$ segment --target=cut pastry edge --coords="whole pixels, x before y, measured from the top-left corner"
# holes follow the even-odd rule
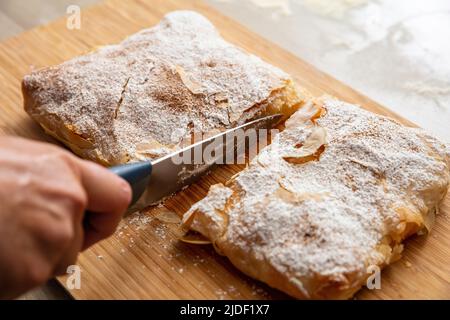
[[[230,200],[234,192],[229,188],[221,184],[215,184],[210,187],[207,197],[214,198],[216,200],[205,208],[201,208],[201,200],[197,203],[197,207],[195,204],[182,216],[182,227],[193,230],[200,233],[207,238],[213,243],[225,233],[228,223],[228,216],[226,213],[227,208],[231,206]]]
[[[297,164],[302,164],[306,163],[310,161],[319,160],[321,155],[325,150],[325,146],[327,142],[327,133],[325,128],[318,126],[314,126],[311,133],[306,139],[306,140],[299,144],[296,144],[290,153],[286,153],[281,156],[286,161],[290,163]]]
[[[34,106],[35,102],[32,96],[24,93],[24,107],[26,111],[32,115],[34,120],[43,128],[45,132],[60,141],[72,150],[76,154],[83,158],[91,160],[105,166],[111,166],[126,163],[132,161],[142,161],[156,159],[168,153],[173,152],[178,148],[183,146],[184,141],[180,141],[177,145],[165,145],[153,138],[149,141],[145,141],[140,144],[134,146],[135,151],[134,154],[119,154],[113,157],[111,154],[104,154],[93,139],[93,135],[88,135],[90,138],[84,138],[74,125],[66,122],[55,114],[50,114],[42,115]],[[310,95],[307,91],[296,86],[292,80],[289,79],[284,81],[282,87],[274,88],[266,99],[254,105],[246,110],[255,109],[256,111],[252,117],[244,116],[245,110],[238,116],[247,122],[259,117],[279,114],[283,114],[282,123],[299,109],[309,99]],[[201,135],[207,138],[209,134],[218,133],[217,129],[210,132],[202,132]],[[22,83],[22,90],[26,92],[26,83],[24,79]],[[236,119],[235,126],[240,123]],[[58,117],[54,120],[52,117]]]
[[[227,212],[226,207],[229,200],[234,193],[230,193],[227,197],[227,202],[206,210],[202,210],[194,205],[183,217],[183,226],[200,233],[212,242],[215,250],[220,254],[227,256],[232,263],[240,270],[250,276],[267,283],[272,286],[273,282],[267,279],[267,272],[259,272],[256,275],[254,269],[248,269],[248,256],[244,257],[241,263],[236,254],[230,254],[227,248],[228,245],[226,239],[227,223],[222,223],[218,228],[212,225],[212,221],[217,220],[213,217],[220,217],[220,221],[225,221],[224,216]],[[311,293],[306,290],[302,282],[296,278],[292,278],[289,286],[284,285],[280,287],[274,286],[274,288],[281,290],[295,297],[307,299],[316,298],[326,298],[319,293]],[[313,103],[308,103],[309,108],[302,112],[297,110],[301,117],[296,117],[295,121],[306,125],[324,114],[324,110],[319,104]],[[326,129],[316,126],[316,133],[312,137],[312,141],[305,144],[308,149],[321,148],[325,142],[326,136]],[[213,185],[205,198],[209,198],[211,193],[223,191],[227,189],[232,190],[227,187],[228,182],[233,180],[233,176],[225,185],[221,184]],[[296,196],[290,194],[289,201],[301,201],[312,198],[319,201],[321,199],[304,194]],[[268,274],[273,274],[277,277],[282,275],[269,262],[268,264],[272,270]],[[349,285],[348,283],[341,281],[338,286]],[[351,295],[361,287],[351,290]],[[281,185],[279,191],[281,192],[284,190]],[[202,199],[197,203],[201,205]],[[284,193],[290,193],[287,189]],[[291,117],[287,120],[292,122]],[[235,176],[239,176],[238,172]],[[337,286],[335,282],[333,285]]]
[[[193,233],[190,231],[189,231],[179,238],[180,241],[188,244],[199,245],[209,245],[213,243],[199,232]]]
[[[130,36],[119,43],[95,48],[84,54],[59,65],[41,68],[24,77],[22,84],[22,92],[25,100],[24,109],[53,136],[83,157],[107,165],[115,165],[131,161],[150,160],[160,157],[162,151],[155,146],[138,155],[135,150],[140,140],[153,140],[168,149],[177,146],[168,133],[180,123],[197,122],[206,135],[215,130],[225,130],[255,119],[259,116],[282,113],[287,117],[295,111],[305,99],[286,73],[224,40],[212,24],[204,16],[192,11],[179,11],[167,14],[157,25]],[[147,116],[155,111],[163,121],[165,115],[181,112],[179,117],[171,117],[168,123],[158,123]],[[78,131],[87,132],[93,146],[86,146],[84,141],[76,138]],[[44,118],[55,111],[60,117],[52,124]],[[149,80],[148,70],[142,68],[159,68]],[[148,90],[140,91],[141,86],[151,80]],[[155,131],[147,130],[148,121],[155,125]],[[91,136],[90,130],[95,131],[96,137]],[[231,122],[226,120],[226,116],[233,118]],[[137,139],[127,138],[128,133]],[[102,100],[102,106],[98,105],[98,99]],[[68,125],[77,125],[79,130]],[[133,83],[141,78],[146,80]],[[148,45],[152,50],[145,50]]]
[[[426,210],[419,210],[418,207],[411,204],[410,206],[400,206],[394,209],[398,216],[399,222],[395,231],[384,231],[390,236],[385,236],[372,248],[374,253],[376,251],[377,259],[368,259],[366,263],[366,269],[357,270],[354,272],[330,275],[317,274],[315,277],[323,279],[323,285],[313,288],[309,288],[307,282],[303,281],[299,278],[291,277],[288,284],[284,283],[280,285],[269,276],[270,272],[267,271],[267,264],[263,266],[266,273],[252,270],[249,266],[253,265],[252,256],[248,254],[240,260],[238,250],[233,250],[228,248],[231,244],[228,243],[224,235],[214,242],[216,250],[220,250],[222,254],[224,253],[237,268],[246,274],[261,281],[265,282],[274,288],[279,289],[297,298],[316,299],[332,298],[335,299],[346,299],[350,298],[364,286],[368,284],[367,281],[371,274],[368,270],[368,266],[374,266],[381,270],[388,265],[393,263],[401,258],[403,247],[402,241],[411,235],[419,233],[422,230],[428,230],[432,228],[435,214],[438,210],[437,207]],[[287,198],[288,202],[300,202],[304,200],[304,195],[297,196],[289,194]],[[307,104],[307,106],[311,106],[310,115],[318,115],[314,108],[321,105],[314,103]],[[311,126],[311,122],[300,117],[299,122]],[[282,199],[286,198],[285,193],[291,193],[287,188],[280,197]],[[285,274],[279,272],[278,277],[285,277]],[[292,116],[286,123],[291,121],[296,118]],[[231,180],[233,180],[240,175],[236,174]],[[280,184],[280,191],[285,189]],[[307,109],[302,111],[307,113]]]

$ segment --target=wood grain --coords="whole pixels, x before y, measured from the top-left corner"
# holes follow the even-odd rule
[[[225,38],[292,74],[298,83],[317,95],[327,93],[348,101],[359,104],[372,111],[392,117],[407,125],[413,125],[404,119],[262,38],[198,1],[154,0],[110,0],[83,11],[81,30],[67,31],[64,19],[31,30],[0,44],[0,102],[2,109],[0,116],[0,133],[18,135],[39,140],[54,141],[43,134],[42,130],[29,119],[22,109],[20,81],[32,68],[56,64],[85,52],[96,46],[118,42],[128,35],[156,24],[166,12],[178,9],[194,9],[207,16],[219,29]],[[69,291],[76,299],[233,299],[237,298],[246,299],[287,298],[283,294],[247,277],[235,269],[226,258],[218,256],[209,245],[189,245],[179,241],[181,231],[176,224],[163,222],[157,218],[162,213],[160,207],[138,216],[134,215],[126,218],[114,236],[82,254],[78,262],[82,270],[82,289]],[[415,237],[407,242],[404,259],[388,268],[382,273],[382,290],[362,290],[356,297],[366,299],[421,298],[450,298],[450,201],[447,197],[432,233],[428,236]],[[181,215],[196,201],[203,197],[211,184],[224,181],[240,169],[236,166],[225,166],[217,169],[197,183],[167,201],[164,206]],[[66,278],[59,279],[64,286]]]
[[[75,5],[83,7],[100,2],[99,0],[28,0],[24,1],[12,0],[2,0],[0,3],[0,20],[2,14],[7,17],[17,25],[19,26],[24,30],[28,29],[37,25],[48,22],[65,14],[68,6]],[[10,34],[16,30],[0,30],[0,36],[2,36],[2,32]]]

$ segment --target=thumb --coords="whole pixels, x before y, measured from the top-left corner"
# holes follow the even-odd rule
[[[80,160],[80,170],[82,183],[88,197],[88,204],[87,209],[90,213],[85,217],[87,224],[84,237],[83,250],[103,239],[113,234],[116,229],[132,198],[132,193],[130,185],[123,179],[99,165],[85,160]]]

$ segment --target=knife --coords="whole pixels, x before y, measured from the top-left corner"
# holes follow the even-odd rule
[[[281,119],[283,115],[278,114],[260,118],[220,133],[170,154],[152,161],[137,162],[111,167],[110,170],[124,179],[130,184],[133,192],[133,197],[128,212],[132,212],[146,207],[150,205],[155,204],[164,198],[173,194],[196,181],[219,163],[223,163],[226,157],[242,155],[248,149],[241,146],[255,147],[253,144],[258,142],[254,139],[248,139],[248,135],[243,139],[235,139],[236,134],[239,129],[241,133],[247,134],[250,130],[268,129],[274,127]],[[199,154],[202,156],[207,149],[216,151],[208,153],[211,155],[208,159],[204,159],[200,162],[195,159]]]

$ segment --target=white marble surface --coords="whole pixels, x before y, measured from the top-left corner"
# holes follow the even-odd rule
[[[206,0],[209,4],[253,30],[389,108],[431,132],[446,142],[450,142],[450,0]]]

